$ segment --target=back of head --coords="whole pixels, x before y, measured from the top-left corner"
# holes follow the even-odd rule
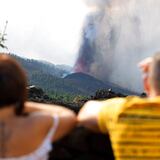
[[[154,91],[159,95],[160,95],[160,52],[156,53],[153,57],[153,60],[151,64],[150,71],[150,77],[149,75],[150,79],[150,83]]]
[[[21,115],[23,110],[24,104],[25,101],[27,96],[27,92],[26,88],[27,84],[26,77],[24,72],[20,65],[10,56],[6,54],[0,53],[0,108],[2,108],[6,106],[13,105],[15,106],[15,112],[17,115]]]

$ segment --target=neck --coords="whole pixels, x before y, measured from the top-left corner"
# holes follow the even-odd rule
[[[5,106],[4,108],[0,109],[0,121],[4,121],[4,122],[9,120],[15,117],[14,108],[16,107],[12,106]]]

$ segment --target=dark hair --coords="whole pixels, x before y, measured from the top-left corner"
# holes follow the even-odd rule
[[[15,107],[15,114],[18,115],[22,115],[24,107],[24,102],[26,101],[27,95],[27,88],[26,90],[27,85],[27,81],[25,73],[21,66],[18,63],[14,58],[9,55],[2,53],[0,53],[0,109],[8,105],[14,105]]]
[[[153,63],[151,64],[150,75],[150,80],[152,85],[157,92],[158,93],[160,93],[160,52],[156,53],[153,57]]]

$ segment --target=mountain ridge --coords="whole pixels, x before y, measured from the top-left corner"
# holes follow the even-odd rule
[[[103,89],[111,89],[117,93],[132,94],[132,93],[113,84],[103,82],[92,76],[84,73],[71,73],[62,69],[58,68],[57,70],[56,65],[42,61],[40,61],[32,59],[28,59],[24,58],[14,55],[11,55],[18,60],[26,71],[27,72],[29,85],[35,85],[42,88],[44,91],[53,94],[60,93],[64,94],[79,95],[89,96],[93,94],[98,90]],[[59,66],[63,68],[65,66]],[[64,77],[65,73],[67,76]]]

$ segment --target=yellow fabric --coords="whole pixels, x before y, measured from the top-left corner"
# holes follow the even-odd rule
[[[111,140],[112,146],[116,160],[160,160],[160,97],[155,98],[151,99],[144,99],[137,97],[129,97],[125,98],[116,98],[108,100],[102,102],[101,110],[98,117],[99,127],[103,133],[109,133]]]

